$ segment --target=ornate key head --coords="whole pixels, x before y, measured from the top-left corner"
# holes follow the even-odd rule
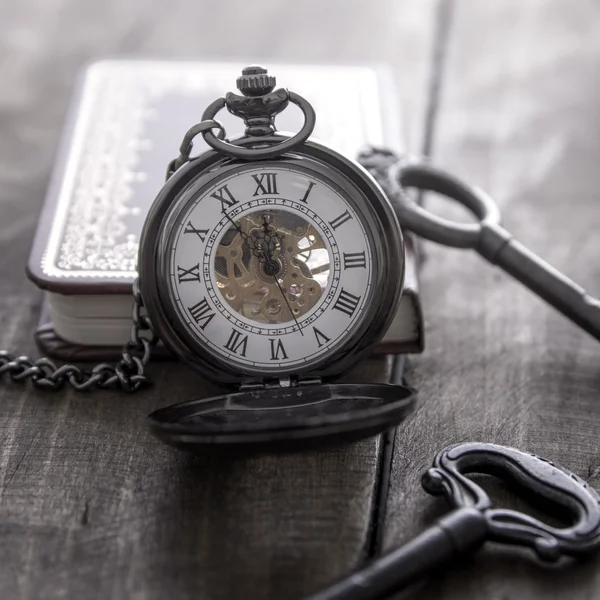
[[[422,478],[422,485],[427,492],[434,495],[443,495],[453,507],[473,507],[481,511],[486,518],[490,540],[504,543],[532,547],[541,559],[554,562],[563,556],[576,556],[590,553],[600,548],[600,495],[579,477],[565,469],[535,455],[512,448],[489,443],[465,443],[443,449],[434,459],[433,466]],[[520,493],[531,499],[533,504],[542,504],[548,512],[562,518],[571,517],[571,525],[563,528],[550,526],[531,516],[512,510],[493,507],[490,499],[483,489],[465,475],[470,473],[478,473],[494,475],[514,485]]]

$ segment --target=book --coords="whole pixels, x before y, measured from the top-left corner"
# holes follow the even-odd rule
[[[181,139],[190,126],[200,121],[205,106],[229,90],[244,65],[240,63],[124,60],[118,59],[93,62],[81,76],[67,122],[28,264],[28,276],[47,294],[36,339],[44,353],[68,360],[102,360],[117,356],[123,343],[128,339],[131,323],[131,286],[136,274],[137,245],[145,216],[164,181],[167,163],[177,155]],[[382,67],[341,65],[269,64],[270,71],[278,77],[278,85],[298,91],[314,105],[317,115],[315,139],[352,158],[367,144],[386,146],[402,152],[400,118],[390,72]],[[395,319],[376,351],[386,353],[414,353],[423,350],[423,322],[412,239],[407,237],[405,288]],[[294,106],[277,117],[277,127],[284,131],[297,131],[302,125],[302,114]],[[242,130],[236,119],[224,111],[218,116],[230,136]],[[208,149],[200,135],[194,141],[194,155]]]

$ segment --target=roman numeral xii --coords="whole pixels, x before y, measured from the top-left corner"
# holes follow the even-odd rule
[[[253,196],[264,195],[278,195],[277,186],[277,173],[266,172],[266,173],[252,175],[257,185],[256,189]]]

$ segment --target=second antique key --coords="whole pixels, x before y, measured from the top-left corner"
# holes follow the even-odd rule
[[[390,198],[402,227],[426,239],[448,246],[473,249],[493,264],[500,267],[593,336],[600,341],[600,301],[589,294],[581,287],[516,241],[509,232],[500,225],[501,217],[498,206],[490,197],[477,188],[468,185],[449,174],[427,165],[405,163],[396,155],[389,150],[370,149],[359,156],[359,161],[375,178]],[[439,217],[414,202],[403,188],[413,187],[424,191],[432,191],[453,199],[463,205],[477,217],[478,223],[458,223]]]
[[[403,546],[390,552],[366,567],[305,600],[380,600],[386,598],[459,556],[474,552],[487,541],[531,547],[543,561],[555,561],[564,556],[583,556],[600,549],[600,495],[584,481],[572,473],[535,455],[512,448],[486,443],[466,443],[446,448],[437,454],[431,469],[422,477],[422,485],[428,493],[444,496],[455,510],[439,520],[417,537]],[[493,507],[490,499],[483,489],[467,477],[469,473],[494,474],[512,484],[525,496],[563,520],[572,516],[572,524],[564,528],[552,527],[528,515],[512,510]]]

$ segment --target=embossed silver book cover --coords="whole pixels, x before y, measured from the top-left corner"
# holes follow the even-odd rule
[[[240,69],[241,63],[135,61],[131,60],[106,60],[91,65],[84,73],[69,118],[27,269],[32,280],[48,292],[49,309],[53,330],[66,341],[76,344],[118,346],[128,338],[131,284],[135,276],[139,236],[146,213],[164,181],[166,165],[177,153],[181,138],[190,125],[199,121],[203,107],[215,97],[224,95]],[[329,65],[278,65],[271,65],[280,85],[300,90],[314,105],[317,115],[315,137],[350,158],[367,144],[398,147],[401,138],[399,116],[388,70],[368,67]],[[397,318],[385,341],[394,344],[404,344],[402,351],[418,351],[421,345],[421,316],[416,289],[416,279],[407,272],[407,290]],[[288,110],[276,122],[281,131],[296,131],[302,125],[301,111]],[[235,126],[233,117],[223,119],[228,131]],[[201,153],[206,147],[199,137],[194,150]]]

